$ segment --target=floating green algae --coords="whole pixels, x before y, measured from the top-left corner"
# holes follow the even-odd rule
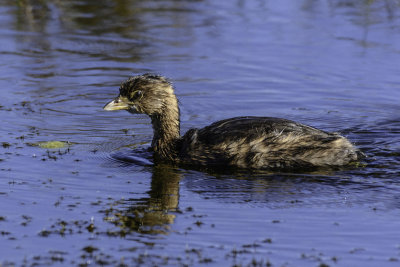
[[[48,149],[56,149],[63,148],[67,146],[68,146],[68,142],[58,141],[47,141],[43,142],[39,142],[35,144],[41,148]]]

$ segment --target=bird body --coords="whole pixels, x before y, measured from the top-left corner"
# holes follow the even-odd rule
[[[150,116],[152,123],[154,134],[151,147],[154,152],[154,158],[158,161],[166,161],[177,164],[199,166],[209,168],[222,168],[273,169],[289,169],[323,167],[335,167],[347,165],[360,159],[362,153],[345,138],[336,133],[330,133],[289,120],[269,117],[239,117],[222,120],[200,129],[190,129],[184,136],[180,136],[179,106],[171,83],[165,78],[158,75],[145,74],[132,77],[122,84],[120,88],[120,95],[104,107],[105,110],[126,110],[132,113],[143,113]]]
[[[329,133],[298,123],[289,120],[267,117],[237,117],[216,122],[202,129],[191,129],[183,136],[179,150],[179,158],[184,162],[206,166],[216,166],[220,165],[255,169],[306,168],[318,166],[342,166],[358,159],[358,155],[354,147],[346,138],[334,133]]]

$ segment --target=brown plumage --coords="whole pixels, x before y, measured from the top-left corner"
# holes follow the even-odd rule
[[[180,137],[180,127],[179,108],[172,84],[164,77],[157,75],[145,74],[130,78],[120,86],[120,95],[105,106],[104,110],[126,110],[131,113],[142,113],[150,116],[154,133],[151,147],[156,161],[165,161],[179,164],[209,167],[229,167],[260,169],[284,169],[345,166],[360,159],[362,153],[345,138],[335,133],[328,133],[309,126],[284,119],[265,117],[238,117],[219,121],[201,129],[190,129],[184,136]]]

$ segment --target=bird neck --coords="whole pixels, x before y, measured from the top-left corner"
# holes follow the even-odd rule
[[[177,144],[180,137],[180,126],[179,109],[176,97],[167,103],[163,112],[159,114],[152,115],[151,118],[154,133],[152,143],[152,148],[154,152],[157,159],[174,161],[177,156]]]

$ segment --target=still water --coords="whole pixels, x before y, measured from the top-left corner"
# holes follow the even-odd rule
[[[198,0],[129,1],[125,0],[57,0],[1,0],[0,8],[0,138],[0,266],[63,265],[152,266],[398,266],[400,259],[400,25],[400,2],[395,0],[286,0],[282,1],[250,0],[224,1]],[[129,155],[133,149],[147,147],[152,140],[150,120],[142,115],[133,116],[126,112],[108,113],[101,107],[116,94],[120,83],[131,75],[146,72],[161,73],[174,82],[181,107],[182,132],[223,118],[247,115],[283,117],[345,135],[369,156],[363,165],[353,169],[322,173],[255,173],[215,174],[160,165],[142,164],[121,161],[117,155]],[[55,148],[48,147],[51,141],[57,141]]]

